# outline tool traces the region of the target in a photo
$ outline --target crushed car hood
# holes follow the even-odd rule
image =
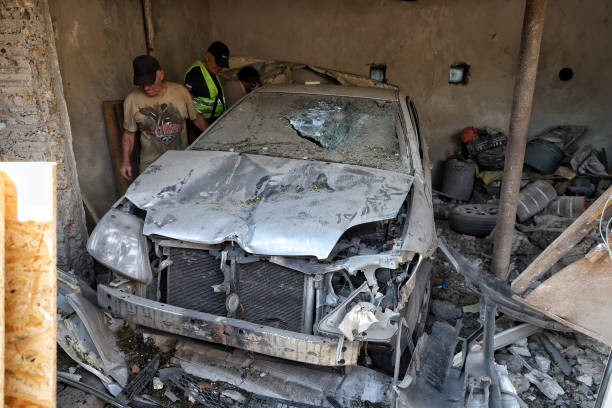
[[[264,255],[291,255],[314,256],[320,259],[326,258],[342,234],[351,227],[359,224],[394,218],[405,200],[413,179],[410,175],[358,166],[216,151],[187,151],[167,151],[134,181],[126,193],[126,198],[146,212],[143,234],[160,236],[197,243],[214,244],[229,240],[234,241],[247,252]]]

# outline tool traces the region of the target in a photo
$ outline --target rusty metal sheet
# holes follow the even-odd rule
[[[338,339],[293,332],[234,319],[186,309],[150,300],[113,289],[103,285],[98,285],[98,302],[101,307],[126,320],[137,324],[175,334],[286,359],[304,363],[327,366],[343,366],[356,364],[360,348],[360,342],[344,342],[337,361]]]
[[[568,266],[545,281],[533,290],[525,299],[527,304],[555,320],[596,339],[612,347],[612,295],[612,259],[606,249],[599,247],[584,258]]]

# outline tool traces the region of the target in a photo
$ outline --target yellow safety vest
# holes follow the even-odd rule
[[[197,111],[203,115],[205,119],[210,119],[212,115],[215,118],[216,118],[222,114],[226,108],[226,104],[223,89],[218,89],[213,80],[211,75],[199,59],[189,67],[185,75],[185,79],[187,75],[194,67],[199,67],[209,92],[209,97],[193,97],[194,105]],[[219,77],[215,75],[220,87],[221,83]],[[213,112],[213,108],[215,109],[214,116],[212,114]],[[217,96],[219,96],[219,100],[217,101]]]

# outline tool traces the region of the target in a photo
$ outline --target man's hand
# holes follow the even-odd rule
[[[125,179],[128,180],[132,180],[132,167],[130,163],[124,163],[121,165],[120,172],[121,176]]]

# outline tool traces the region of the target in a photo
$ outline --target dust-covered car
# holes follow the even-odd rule
[[[429,301],[431,265],[427,258],[435,251],[436,243],[426,150],[420,139],[416,113],[410,100],[398,90],[326,85],[285,85],[260,88],[243,98],[210,127],[187,150],[166,152],[134,181],[123,198],[99,221],[88,242],[88,250],[95,259],[113,271],[116,279],[109,284],[97,286],[100,306],[131,322],[169,332],[304,363],[327,366],[374,365],[388,370],[393,364],[394,348],[412,349],[424,327]]]

